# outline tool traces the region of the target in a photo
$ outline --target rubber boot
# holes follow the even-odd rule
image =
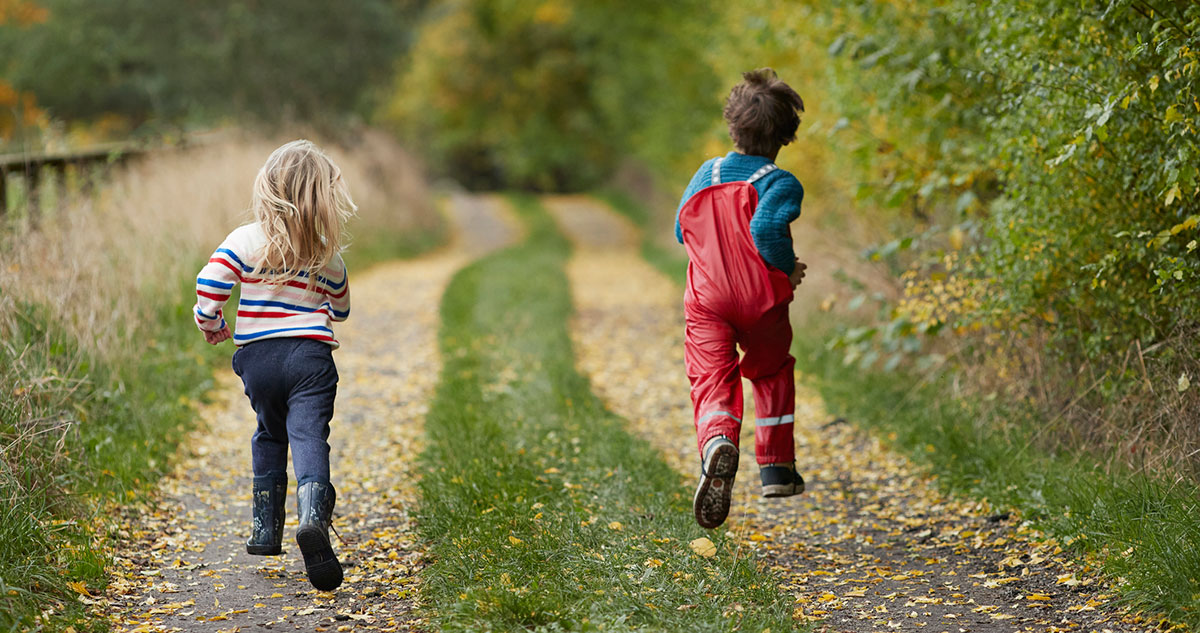
[[[303,555],[306,571],[311,584],[318,590],[330,591],[340,586],[343,580],[343,570],[331,546],[328,533],[330,527],[336,496],[334,487],[328,483],[312,481],[300,485],[297,490],[297,501],[299,512],[299,527],[296,534],[296,541]]]
[[[246,544],[246,552],[252,555],[271,556],[280,555],[283,535],[287,481],[287,474],[272,474],[253,478],[252,509],[252,526],[251,535]]]

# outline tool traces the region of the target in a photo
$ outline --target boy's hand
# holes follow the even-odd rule
[[[202,331],[206,340],[209,344],[216,345],[232,337],[232,336],[227,324],[222,329],[214,332],[211,332],[206,330]]]
[[[807,265],[797,260],[793,271],[789,276],[789,280],[794,291],[801,283],[804,277]]]

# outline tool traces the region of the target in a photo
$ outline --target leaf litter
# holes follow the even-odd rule
[[[247,556],[243,545],[249,530],[250,476],[249,438],[256,425],[238,379],[231,371],[218,372],[212,403],[197,408],[198,428],[188,437],[176,469],[160,483],[157,496],[122,510],[124,527],[117,536],[108,592],[92,606],[119,631],[358,630],[421,630],[425,622],[415,609],[420,588],[419,572],[427,563],[412,520],[418,499],[415,465],[423,440],[423,423],[441,365],[437,353],[438,306],[443,289],[455,271],[471,259],[517,238],[517,224],[498,198],[455,195],[445,205],[456,232],[452,245],[415,260],[385,263],[353,276],[354,314],[337,329],[343,347],[335,353],[341,377],[335,415],[331,425],[331,465],[338,498],[333,525],[341,536],[330,535],[345,570],[345,583],[333,592],[317,592],[308,582],[294,537],[296,527],[294,475],[289,486],[283,556],[265,557]]]
[[[753,424],[743,425],[741,472],[726,527],[740,548],[776,574],[780,590],[795,596],[794,618],[834,631],[1134,631],[1156,629],[1159,619],[1126,612],[1113,603],[1115,591],[1090,563],[1070,556],[1062,544],[1042,534],[1016,512],[1001,512],[984,501],[944,495],[933,477],[887,447],[884,440],[828,414],[820,398],[798,374],[796,413],[797,466],[808,482],[808,491],[797,499],[761,499],[753,455]],[[638,254],[638,229],[596,199],[575,196],[547,198],[547,205],[576,248],[567,270],[576,309],[572,330],[581,369],[606,404],[648,439],[692,486],[698,470],[688,382],[684,371],[682,289],[647,263]],[[710,540],[698,539],[689,545],[700,556],[716,551]],[[745,402],[753,407],[747,380]]]

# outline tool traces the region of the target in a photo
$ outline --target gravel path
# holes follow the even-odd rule
[[[1014,516],[994,513],[987,503],[948,497],[938,490],[937,481],[885,447],[879,439],[827,414],[821,400],[798,376],[796,422],[798,467],[808,480],[809,491],[800,498],[768,500],[760,498],[753,454],[753,425],[743,427],[741,471],[728,526],[748,555],[754,555],[777,573],[783,590],[796,596],[796,619],[816,622],[821,629],[832,631],[1140,631],[1137,618],[1108,609],[1111,593],[1086,564],[1066,558],[1060,546]],[[553,197],[546,203],[577,248],[568,268],[577,313],[572,328],[581,367],[602,399],[659,449],[666,459],[692,481],[699,471],[683,355],[682,289],[638,257],[636,228],[593,198]],[[747,383],[746,407],[753,406]],[[807,300],[802,286],[798,301]]]
[[[108,594],[98,607],[108,612],[115,630],[155,631],[346,630],[411,630],[423,627],[413,610],[423,561],[410,513],[417,501],[414,461],[421,449],[423,419],[440,369],[436,340],[440,295],[454,272],[472,259],[517,239],[516,222],[501,199],[457,194],[447,199],[447,213],[456,230],[453,245],[419,259],[387,263],[357,273],[351,270],[353,315],[336,329],[343,347],[335,353],[341,379],[331,436],[333,477],[339,496],[333,524],[344,540],[332,539],[346,572],[345,584],[334,592],[317,592],[308,584],[293,537],[295,526],[294,476],[288,493],[284,556],[252,558],[243,550],[249,523],[250,458],[249,438],[256,424],[237,377],[227,370],[219,373],[213,402],[200,410],[200,426],[183,445],[190,452],[161,484],[160,498],[145,508],[127,510],[129,527],[121,537]]]

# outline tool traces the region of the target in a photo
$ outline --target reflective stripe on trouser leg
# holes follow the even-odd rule
[[[792,336],[786,305],[771,310],[755,326],[740,334],[739,341],[746,352],[740,364],[740,372],[753,382],[756,417],[755,444],[756,461],[760,464],[793,462],[795,455],[793,434],[795,402],[794,369],[795,359],[788,353]]]
[[[782,463],[788,463],[794,461],[794,415],[785,415],[757,420],[755,432],[756,454],[756,460],[759,464]],[[772,423],[764,423],[768,421],[779,421]]]
[[[691,390],[698,449],[702,453],[704,445],[714,436],[725,435],[737,445],[740,432],[743,407],[742,385],[732,327],[726,322],[691,305],[685,305],[686,326],[685,335],[685,359]]]

